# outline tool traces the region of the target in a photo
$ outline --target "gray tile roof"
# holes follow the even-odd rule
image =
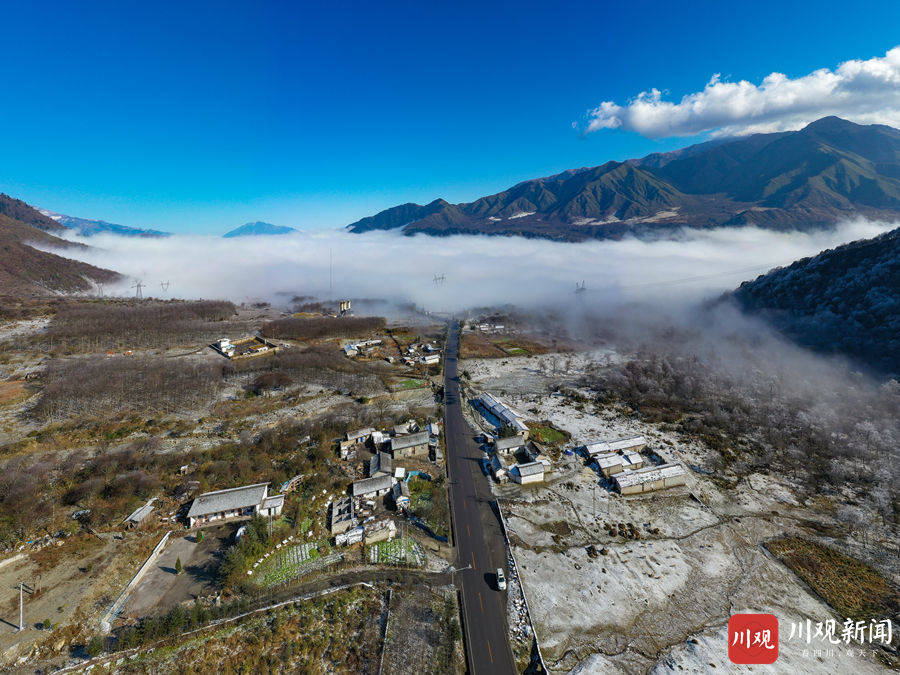
[[[260,505],[267,494],[268,482],[206,493],[195,498],[187,515],[190,518]]]
[[[530,462],[528,463],[515,465],[520,476],[528,476],[532,475],[543,474],[545,469],[544,465],[540,462]]]
[[[381,474],[374,477],[356,481],[352,485],[352,494],[354,497],[359,496],[364,496],[378,491],[391,489],[393,482],[393,476],[385,474]]]
[[[394,451],[403,449],[414,446],[427,444],[429,440],[429,435],[427,431],[391,439],[391,450]]]
[[[378,472],[389,474],[393,474],[392,458],[390,454],[382,452],[379,452],[369,460],[369,477],[374,477]]]
[[[503,438],[498,438],[495,443],[495,448],[498,450],[507,450],[524,445],[524,440],[519,435]]]

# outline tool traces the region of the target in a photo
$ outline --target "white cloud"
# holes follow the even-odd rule
[[[716,136],[723,136],[797,129],[824,116],[835,115],[861,123],[880,123],[900,127],[900,45],[888,51],[884,57],[846,61],[833,70],[823,68],[794,80],[781,73],[771,73],[758,85],[747,81],[729,82],[714,74],[702,91],[686,95],[677,103],[666,101],[658,88],[643,92],[623,107],[609,100],[587,113],[586,131],[621,128],[654,138],[688,136],[710,131]]]
[[[143,280],[145,296],[191,298],[227,298],[238,302],[264,299],[283,306],[295,295],[380,299],[414,303],[431,311],[460,310],[478,306],[510,303],[525,307],[575,305],[575,283],[584,280],[589,291],[580,300],[600,307],[638,301],[678,304],[691,303],[731,288],[768,270],[841,243],[875,235],[897,226],[858,220],[827,230],[804,233],[774,232],[751,227],[702,231],[693,229],[677,240],[643,241],[635,239],[565,243],[514,237],[456,236],[438,239],[423,235],[407,237],[394,232],[376,232],[360,235],[338,230],[300,232],[281,236],[261,236],[226,239],[217,237],[177,235],[159,240],[104,235],[83,239],[92,249],[63,253],[132,277],[115,287],[106,285],[103,292],[133,296],[133,279]],[[437,286],[432,281],[435,274],[445,274],[446,282]],[[333,261],[333,287],[330,291],[330,257]],[[166,281],[172,282],[165,293],[159,284]]]

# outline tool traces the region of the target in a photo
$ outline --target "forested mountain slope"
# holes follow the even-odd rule
[[[878,375],[895,378],[900,372],[900,227],[875,238],[858,241],[800,260],[785,268],[779,268],[742,285],[731,295],[744,310],[762,316],[784,333],[799,343],[819,351],[849,355],[869,367]]]

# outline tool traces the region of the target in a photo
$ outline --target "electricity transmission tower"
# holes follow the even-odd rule
[[[24,582],[21,582],[16,586],[19,591],[20,608],[19,617],[19,625],[18,630],[23,632],[25,628],[24,619],[24,593],[31,594],[35,592],[33,588]]]
[[[167,292],[170,284],[169,280],[164,282],[160,282],[160,286],[163,292]]]
[[[136,299],[142,299],[142,289],[145,285],[139,280],[135,283],[131,287],[136,289]]]
[[[586,290],[586,284],[583,280],[580,284],[576,282],[576,286],[575,293],[577,294],[584,293]]]
[[[443,273],[441,274],[435,274],[433,278],[433,282],[435,286],[438,286],[443,285],[446,279],[444,274]]]

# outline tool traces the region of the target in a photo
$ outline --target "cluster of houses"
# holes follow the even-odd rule
[[[233,342],[227,338],[222,338],[211,344],[212,348],[218,352],[223,356],[230,359],[255,356],[263,354],[272,351],[277,351],[277,345],[261,337],[253,337]]]
[[[411,344],[406,347],[403,357],[404,364],[408,366],[413,366],[417,363],[428,365],[434,365],[440,363],[441,358],[439,349],[430,343],[424,344]]]
[[[440,427],[438,423],[432,422],[421,429],[414,420],[408,422],[396,425],[390,431],[383,431],[372,428],[364,428],[349,432],[339,444],[340,455],[342,459],[352,458],[357,447],[368,447],[374,452],[386,451],[394,458],[401,459],[413,457],[428,457],[433,454],[436,462],[443,458],[439,446]]]
[[[605,477],[613,482],[620,493],[626,495],[648,492],[686,484],[686,471],[681,465],[674,463],[667,463],[660,465],[646,466],[640,451],[646,446],[647,442],[644,436],[639,435],[610,441],[604,440],[586,444],[578,449],[585,458],[589,460],[589,465]]]
[[[487,436],[485,440],[493,447],[493,453],[488,461],[491,474],[497,482],[509,480],[521,484],[526,484],[542,482],[546,471],[550,469],[550,463],[533,444],[528,443],[529,428],[520,413],[496,397],[484,392],[478,400],[483,416],[500,429],[510,429],[513,433],[509,435],[493,437]],[[510,467],[506,460],[511,458],[522,459]]]
[[[351,482],[349,496],[332,503],[329,526],[337,545],[348,545],[361,542],[368,544],[394,537],[397,525],[389,518],[375,518],[376,499],[388,496],[399,510],[408,508],[410,501],[408,479],[419,471],[408,476],[404,467],[395,466],[395,460],[415,458],[441,460],[442,456],[439,443],[440,425],[434,421],[421,428],[413,419],[387,431],[365,428],[347,432],[340,444],[341,458],[353,457],[357,448],[367,447],[373,454],[367,463],[367,477]]]
[[[485,333],[501,333],[505,331],[505,326],[502,324],[480,323],[474,325],[474,328],[479,331]]]
[[[370,355],[379,347],[384,343],[381,339],[371,339],[347,344],[342,348],[347,357],[355,357],[361,355]]]

